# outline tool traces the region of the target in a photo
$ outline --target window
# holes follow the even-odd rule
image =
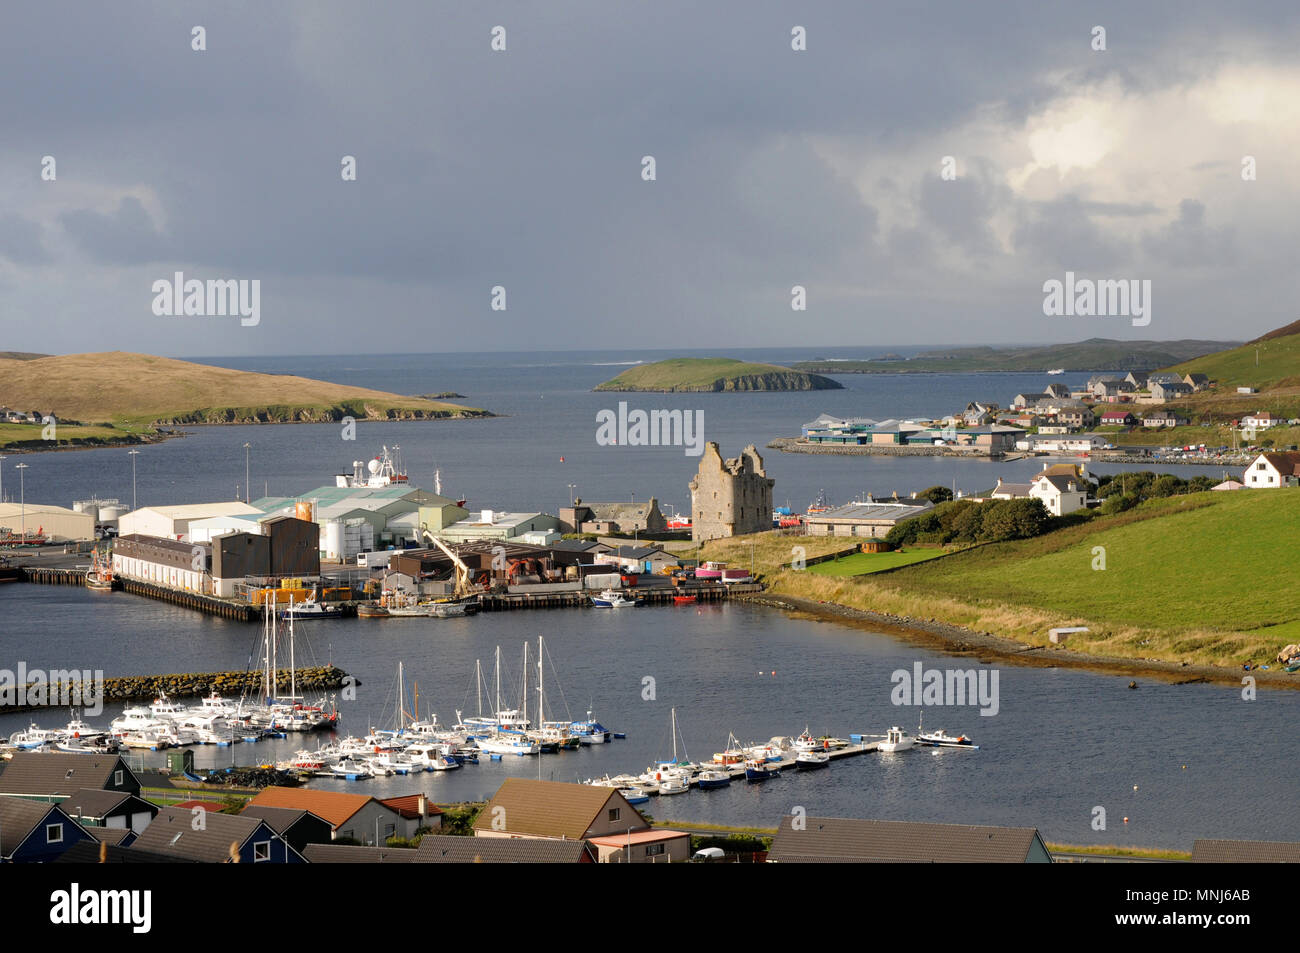
[[[50,824],[46,826],[46,834],[47,844],[58,844],[63,842],[63,825],[61,824]]]
[[[1262,471],[1266,468],[1266,464],[1264,463],[1258,463],[1256,466],[1258,470]]]
[[[271,841],[254,842],[253,863],[268,861],[271,859]]]
[[[665,850],[665,846],[662,842],[658,844],[651,844],[646,846],[645,855],[648,856],[656,856],[664,854]]]
[[[621,808],[613,808],[608,810],[608,821],[613,822],[620,820]]]
[[[114,786],[121,786],[123,783],[123,771],[120,769],[114,772]]]

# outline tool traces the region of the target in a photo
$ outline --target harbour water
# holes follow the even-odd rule
[[[393,723],[398,661],[406,665],[408,706],[418,682],[421,713],[450,724],[456,708],[475,714],[474,662],[482,659],[489,684],[497,644],[516,687],[524,642],[545,636],[548,716],[582,718],[587,711],[628,738],[574,752],[490,761],[453,771],[355,782],[316,780],[312,785],[385,795],[424,791],[439,802],[483,798],[510,775],[566,780],[638,771],[671,755],[670,710],[676,706],[683,754],[702,761],[724,747],[730,731],[747,744],[811,729],[816,734],[882,733],[892,724],[915,730],[921,710],[891,704],[892,673],[920,661],[928,668],[982,668],[977,660],[944,657],[887,636],[836,624],[800,620],[761,606],[728,604],[612,612],[581,609],[483,614],[468,619],[348,620],[302,624],[298,652],[305,664],[333,662],[361,679],[355,702],[340,702],[342,733],[357,734]],[[810,814],[977,824],[1035,825],[1054,842],[1154,845],[1188,850],[1196,836],[1286,840],[1300,778],[1289,731],[1300,716],[1300,692],[1266,691],[1248,703],[1233,686],[1173,685],[1143,680],[1131,691],[1126,677],[999,665],[999,710],[988,718],[975,707],[928,708],[924,726],[972,735],[980,751],[919,749],[895,755],[872,754],[840,760],[824,772],[791,773],[765,783],[653,800],[644,808],[657,819],[769,827],[798,805]],[[5,666],[100,668],[110,675],[241,669],[256,659],[257,626],[216,619],[124,593],[101,594],[70,587],[11,584],[2,589]],[[199,768],[274,762],[328,737],[298,734],[286,740],[195,749]],[[0,716],[5,736],[24,727],[29,715]],[[66,723],[66,711],[35,715],[47,728]],[[1091,828],[1097,806],[1106,809],[1106,830]],[[92,721],[106,724],[118,711],[110,708]],[[143,755],[146,763],[163,764],[162,753]],[[653,699],[646,699],[646,677],[654,679]]]
[[[699,462],[680,447],[598,446],[596,414],[626,401],[629,408],[704,411],[704,440],[717,441],[724,456],[735,456],[751,442],[763,453],[777,502],[801,510],[823,490],[834,504],[866,495],[905,494],[938,484],[973,493],[993,487],[997,479],[1024,480],[1043,465],[1034,459],[1005,463],[944,457],[852,457],[779,453],[763,449],[774,437],[799,435],[801,426],[821,413],[882,419],[958,412],[971,400],[992,400],[1006,406],[1018,392],[1039,391],[1051,382],[1080,383],[1088,372],[1052,378],[1045,374],[841,375],[844,391],[694,394],[592,393],[592,388],[634,362],[663,359],[664,352],[594,352],[347,356],[211,359],[211,363],[259,372],[293,374],[407,394],[454,392],[466,395],[462,403],[504,415],[496,419],[405,422],[358,422],[352,442],[339,424],[194,427],[186,437],[143,448],[136,459],[135,499],[143,506],[244,498],[246,442],[252,495],[295,495],[329,483],[355,459],[370,459],[382,445],[399,445],[412,483],[431,490],[435,468],[441,469],[444,493],[467,498],[472,509],[554,512],[574,494],[589,500],[659,499],[663,511],[689,510],[689,483]],[[132,502],[132,459],[124,448],[89,451],[26,454],[25,491],[29,500],[66,506],[91,494]],[[740,350],[731,355],[757,361],[866,356],[876,351]],[[1175,465],[1165,468],[1185,478],[1203,472],[1220,478],[1225,468]],[[12,458],[3,472],[5,496],[18,499]],[[1094,465],[1096,473],[1139,467]]]
[[[385,794],[426,790],[437,802],[483,798],[510,774],[568,780],[641,770],[672,752],[669,722],[674,705],[689,757],[706,761],[732,731],[746,744],[810,729],[816,734],[882,733],[894,723],[915,730],[920,711],[890,704],[891,673],[920,662],[940,669],[980,667],[974,659],[950,659],[883,635],[740,604],[610,611],[572,610],[482,614],[469,619],[346,620],[303,624],[299,658],[306,664],[335,663],[362,680],[355,702],[342,702],[342,732],[359,735],[393,721],[397,662],[419,686],[421,712],[451,723],[456,708],[475,713],[474,661],[489,667],[498,644],[517,680],[523,644],[543,635],[555,667],[547,671],[548,711],[580,719],[587,711],[628,739],[575,752],[488,762],[451,772],[359,782],[315,781],[318,785]],[[1000,667],[1000,711],[983,718],[975,707],[928,710],[924,725],[973,735],[981,751],[929,750],[843,759],[824,771],[652,801],[646,809],[656,818],[770,827],[797,805],[816,815],[1036,826],[1052,841],[1189,847],[1196,836],[1286,840],[1300,778],[1289,731],[1300,715],[1300,692],[1264,692],[1248,703],[1231,687],[1144,682],[1133,692],[1124,678],[1050,669]],[[607,447],[596,444],[596,413],[626,400],[632,408],[704,410],[705,439],[719,441],[725,456],[791,434],[822,412],[879,418],[955,413],[973,398],[1008,403],[1013,395],[1057,381],[1043,374],[842,376],[843,391],[741,394],[596,394],[590,389],[631,361],[659,359],[661,352],[303,357],[212,361],[244,369],[304,375],[407,394],[458,390],[472,404],[506,416],[489,420],[357,424],[354,443],[334,424],[194,428],[190,436],[141,449],[135,489],[140,506],[242,498],[247,441],[253,495],[306,493],[386,445],[400,445],[412,484],[432,489],[434,468],[441,469],[444,493],[467,497],[471,508],[554,511],[574,493],[587,499],[659,498],[664,509],[689,510],[688,484],[699,462],[678,447]],[[258,628],[119,593],[13,584],[0,588],[0,667],[100,668],[109,676],[256,668]],[[1041,462],[765,454],[777,501],[801,509],[823,489],[832,502],[948,484],[971,493],[1037,471]],[[27,500],[64,505],[94,495],[132,501],[131,459],[123,449],[25,455]],[[280,760],[317,738],[299,735],[282,741],[195,750],[199,768]],[[799,353],[785,350],[735,353],[753,360],[864,356],[862,351]],[[1170,473],[1221,475],[1222,467],[1173,466]],[[28,715],[0,716],[4,735],[24,727]],[[11,459],[3,475],[5,495],[17,498]],[[63,711],[37,716],[49,728],[67,721]],[[1094,808],[1106,810],[1106,830],[1093,829]]]

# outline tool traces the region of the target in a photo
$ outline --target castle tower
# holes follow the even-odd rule
[[[753,444],[747,446],[739,457],[723,460],[717,442],[708,442],[703,453],[697,474],[690,484],[692,499],[692,539],[697,542],[713,539],[766,531],[772,528],[772,505],[774,480],[767,477],[761,456]]]

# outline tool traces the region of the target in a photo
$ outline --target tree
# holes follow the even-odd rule
[[[918,494],[918,499],[925,499],[933,504],[937,505],[941,503],[948,502],[953,499],[953,493],[950,488],[939,485],[934,485],[922,491]]]

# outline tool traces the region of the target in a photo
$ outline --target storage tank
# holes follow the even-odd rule
[[[344,524],[336,519],[324,524],[324,538],[322,547],[328,559],[341,560],[344,546]]]
[[[295,504],[295,515],[297,519],[309,522],[314,521],[314,507],[312,501],[297,501]]]
[[[75,501],[73,504],[73,511],[79,513],[94,513],[96,509],[96,505],[97,501],[93,500],[87,501]]]
[[[99,523],[116,525],[120,517],[129,511],[129,508],[121,505],[107,505],[99,508],[97,518]]]

